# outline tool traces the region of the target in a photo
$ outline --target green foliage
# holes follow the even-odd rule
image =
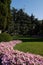
[[[3,0],[5,1],[1,0],[0,1],[0,29],[2,29],[2,31],[5,31],[7,26],[8,26],[8,22],[9,22],[11,17],[10,14],[11,14],[10,11],[10,6],[11,0]]]
[[[1,33],[0,36],[0,42],[6,41],[4,42],[9,41],[13,40],[12,36],[10,36],[10,34],[3,32],[5,33]]]
[[[43,42],[43,38],[39,37],[35,37],[27,36],[15,35],[13,37],[14,40],[22,40],[24,42]]]
[[[24,42],[20,44],[17,44],[14,48],[14,49],[19,50],[24,52],[28,52],[41,55],[43,56],[43,42]]]
[[[13,30],[14,29],[13,33],[15,34],[15,32],[17,36],[17,34],[22,35],[24,36],[29,35],[27,36],[32,35],[30,36],[35,35],[40,35],[40,30],[43,31],[41,30],[42,24],[40,24],[39,20],[36,18],[35,18],[33,14],[30,16],[26,13],[25,13],[23,9],[20,9],[18,10],[14,8],[13,7],[11,11],[12,15],[12,19],[14,24]],[[13,25],[12,24],[12,26],[13,26]]]
[[[43,20],[38,20],[37,17],[36,19],[32,13],[30,17],[26,12],[25,13],[23,9],[20,9],[18,10],[13,7],[10,11],[10,6],[11,0],[0,0],[0,29],[3,31],[8,31],[8,33],[12,34],[13,32],[14,35],[18,35],[29,36],[36,35],[43,36],[43,24]],[[40,23],[41,21],[42,23]]]

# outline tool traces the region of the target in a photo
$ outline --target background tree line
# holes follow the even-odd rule
[[[11,0],[0,0],[0,28],[2,31],[3,32],[7,31],[9,33],[15,35],[21,35],[26,36],[39,35],[43,36],[43,20],[38,20],[37,17],[36,19],[32,13],[30,17],[26,12],[25,13],[23,9],[21,9],[17,10],[17,9],[13,7],[11,10],[10,7]]]
[[[26,12],[25,13],[23,9],[20,9],[18,10],[14,8],[13,7],[11,11],[12,19],[13,26],[11,26],[11,30],[9,30],[15,34],[22,35],[32,36],[33,35],[43,35],[43,20],[38,20],[37,17],[36,19],[32,13],[30,17]],[[13,27],[13,28],[12,29],[12,27]]]

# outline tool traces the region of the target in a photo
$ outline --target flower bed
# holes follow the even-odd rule
[[[21,51],[15,50],[13,49],[13,45],[14,46],[17,44],[23,42],[19,40],[14,40],[16,41],[5,42],[1,42],[0,45],[0,65],[43,65],[43,57],[42,56],[29,53],[19,52]]]

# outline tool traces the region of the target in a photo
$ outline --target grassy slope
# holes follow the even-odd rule
[[[24,42],[20,44],[18,44],[13,48],[15,49],[26,52],[28,52],[41,55],[43,56],[43,42]]]

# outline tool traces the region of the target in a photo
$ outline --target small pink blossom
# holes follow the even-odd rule
[[[21,43],[23,41],[17,40],[13,40],[15,41],[5,42],[1,42],[0,45],[0,58],[2,61],[2,65],[43,65],[43,57],[42,56],[29,53],[25,53],[17,50],[14,50],[13,47],[14,46],[17,44]]]

